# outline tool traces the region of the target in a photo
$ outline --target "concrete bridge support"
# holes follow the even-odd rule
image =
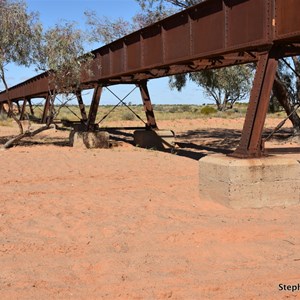
[[[220,203],[225,206],[238,209],[243,208],[257,208],[281,206],[283,207],[300,204],[300,164],[298,160],[280,156],[273,156],[260,158],[246,159],[240,159],[217,154],[204,157],[199,162],[199,180],[200,198]]]

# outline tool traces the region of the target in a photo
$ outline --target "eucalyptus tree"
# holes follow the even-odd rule
[[[4,86],[6,91],[8,104],[8,113],[18,124],[20,129],[20,133],[23,133],[23,127],[13,111],[13,105],[10,98],[9,87],[7,80],[7,67],[13,63],[17,65],[29,67],[35,60],[37,47],[41,38],[42,29],[37,13],[29,13],[25,2],[21,0],[0,0],[0,26],[1,30],[0,37],[0,79]]]
[[[188,79],[196,83],[201,87],[202,87],[208,97],[212,98],[216,104],[219,111],[224,111],[232,108],[236,101],[245,99],[245,98],[249,93],[253,76],[252,68],[248,65],[239,65],[237,66],[228,67],[215,70],[204,70],[200,72],[191,73],[187,75],[185,74],[178,75],[170,77],[170,87],[175,88],[180,91],[185,85]]]
[[[273,95],[279,103],[284,109],[290,120],[293,126],[293,133],[296,137],[300,135],[300,118],[297,113],[297,109],[300,105],[300,61],[299,57],[294,56],[289,60],[285,59],[279,62],[279,67],[276,73],[275,79],[273,87]]]
[[[58,24],[44,31],[38,17],[38,13],[28,12],[27,6],[25,2],[21,0],[0,0],[0,26],[1,30],[0,39],[0,79],[6,90],[8,106],[8,114],[18,123],[20,130],[20,134],[5,144],[5,148],[7,148],[24,137],[34,135],[44,129],[48,129],[57,114],[54,103],[56,95],[60,93],[69,94],[77,91],[79,86],[81,77],[83,72],[90,73],[90,62],[93,56],[89,53],[86,53],[84,46],[86,42],[86,35],[80,30],[76,28],[75,23],[66,23]],[[49,80],[49,92],[51,103],[51,109],[49,118],[45,127],[35,132],[24,131],[23,126],[13,111],[13,105],[11,100],[7,78],[7,69],[13,63],[17,65],[29,67],[35,65],[38,72],[47,71]]]
[[[45,31],[40,31],[39,40],[35,40],[34,52],[36,56],[36,60],[24,61],[36,64],[36,72],[47,72],[48,78],[48,92],[50,104],[50,110],[46,125],[34,131],[27,130],[9,141],[3,147],[8,148],[25,137],[31,137],[41,132],[50,128],[55,118],[58,114],[61,108],[66,105],[66,102],[59,105],[56,110],[55,101],[57,94],[63,94],[68,96],[77,92],[80,87],[80,83],[83,75],[87,76],[91,75],[91,68],[92,54],[85,50],[86,37],[82,30],[77,29],[75,23],[65,23],[57,24]],[[67,97],[67,102],[71,99]]]
[[[86,52],[85,45],[87,41],[86,35],[84,33],[81,29],[77,28],[75,22],[64,22],[66,23],[57,24],[45,31],[42,37],[38,50],[39,59],[37,62],[37,70],[47,72],[48,76],[48,92],[50,99],[50,114],[47,120],[46,126],[50,126],[62,106],[60,104],[58,110],[56,110],[55,101],[57,94],[63,94],[67,96],[67,101],[71,100],[68,96],[75,94],[80,88],[81,79],[83,75],[91,75],[91,63],[93,56],[90,52]]]

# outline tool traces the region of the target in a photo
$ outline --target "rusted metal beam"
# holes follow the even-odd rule
[[[93,75],[91,76],[83,72],[81,82],[82,86],[97,82],[103,84],[116,78],[123,78],[127,81],[131,77],[137,74],[154,74],[143,79],[155,78],[162,76],[169,76],[167,71],[170,66],[182,65],[189,66],[196,60],[201,59],[213,60],[218,57],[228,54],[246,51],[259,51],[272,45],[273,29],[272,25],[274,0],[207,0],[188,9],[126,36],[118,40],[93,51],[94,57],[92,65]],[[27,96],[35,96],[48,91],[48,73],[45,72],[12,88],[11,97],[15,99]],[[236,64],[235,59],[231,59],[226,65]],[[179,72],[189,72],[189,67],[185,69],[178,69]],[[0,101],[4,101],[5,95],[0,94]],[[133,77],[133,81],[138,80]]]
[[[49,117],[49,112],[51,105],[51,98],[49,94],[45,99],[45,102],[42,116],[41,123],[46,123],[47,121],[48,115]]]
[[[154,129],[158,129],[152,105],[150,96],[147,85],[147,81],[143,81],[138,84],[142,98],[145,112],[147,120],[147,127]]]
[[[249,105],[247,111],[246,117],[239,146],[231,156],[241,158],[261,157],[264,153],[264,145],[262,145],[262,133],[265,120],[269,105],[271,91],[276,73],[278,62],[274,57],[270,56],[270,53],[263,53],[260,57],[257,67],[253,87],[251,92]]]
[[[99,106],[101,96],[103,88],[102,85],[96,85],[94,89],[94,92],[90,108],[87,123],[87,129],[92,131],[93,129],[94,131],[95,123],[95,122]]]
[[[95,83],[105,84],[129,82],[134,83],[138,80],[142,80],[177,74],[179,72],[190,72],[195,61],[200,59],[217,62],[218,58],[223,57],[222,63],[208,64],[202,68],[215,68],[243,63],[256,60],[256,57],[240,59],[238,53],[247,52],[260,52],[271,48],[274,44],[278,45],[295,44],[300,43],[300,19],[297,14],[300,9],[300,2],[295,0],[206,0],[188,9],[149,26],[93,51],[95,57],[92,64],[93,76],[89,76],[83,72],[81,83],[81,90]],[[36,96],[48,92],[48,73],[46,72],[13,87],[10,91],[11,99],[21,99],[28,96]],[[6,101],[4,93],[0,93],[0,101]],[[294,48],[293,55],[300,54],[300,49]],[[195,70],[202,70],[200,64]],[[281,55],[289,55],[292,53],[288,52]],[[181,65],[186,66],[181,68],[175,67]]]
[[[88,129],[93,130],[102,90],[102,86],[121,83],[131,83],[138,84],[144,80],[183,73],[200,71],[206,69],[213,69],[256,61],[259,59],[255,79],[240,145],[233,155],[237,157],[256,157],[263,154],[263,147],[261,143],[261,134],[267,111],[269,98],[278,59],[282,57],[293,55],[300,55],[300,20],[299,16],[300,0],[206,0],[184,11],[178,13],[93,51],[94,57],[92,64],[93,76],[88,75],[83,70],[80,89],[87,88],[96,85],[87,122]],[[34,97],[44,95],[49,91],[48,71],[11,88],[10,93],[11,100],[15,102],[26,97]],[[151,111],[147,86],[143,84],[140,88],[145,106]],[[46,121],[50,103],[47,97],[42,120]],[[0,103],[8,101],[6,93],[2,92],[0,96]],[[155,119],[151,119],[151,112],[147,118],[151,126],[156,126]]]
[[[34,115],[34,112],[31,100],[30,98],[27,99],[29,106],[31,115],[35,116]]]
[[[27,99],[25,98],[24,98],[22,107],[20,115],[20,120],[24,120],[24,118],[26,110]]]
[[[83,121],[87,121],[88,120],[86,112],[84,103],[82,97],[81,91],[77,91],[76,95],[78,103],[80,109],[81,115]]]
[[[16,101],[18,113],[19,115],[21,112],[21,108],[19,102],[20,101]]]

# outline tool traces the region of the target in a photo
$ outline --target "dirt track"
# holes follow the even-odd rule
[[[208,131],[205,124],[192,120],[176,124],[162,124],[166,127],[177,127],[182,129],[180,142],[191,148],[179,150],[177,155],[141,149],[126,144],[109,150],[85,150],[66,147],[66,133],[45,133],[41,138],[43,144],[28,142],[22,146],[1,152],[0,235],[0,299],[213,299],[291,299],[300,297],[300,292],[279,291],[279,284],[300,284],[299,270],[300,266],[300,207],[251,210],[247,209],[236,211],[198,198],[198,158],[221,145],[228,149],[233,146],[221,133],[220,128],[229,133],[240,130],[242,122],[226,120],[223,125],[212,119],[212,140],[201,138]],[[0,128],[0,136],[6,136],[13,133],[10,128]],[[188,128],[194,129],[194,134],[186,132]]]

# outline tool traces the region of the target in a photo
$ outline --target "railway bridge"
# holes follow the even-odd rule
[[[103,88],[111,85],[122,84],[134,84],[139,87],[147,118],[147,129],[157,130],[157,126],[147,86],[147,81],[155,78],[183,73],[219,68],[252,62],[257,62],[256,72],[241,138],[239,146],[231,156],[241,158],[250,158],[262,156],[264,150],[262,136],[263,128],[268,108],[271,91],[279,59],[286,57],[300,54],[300,20],[299,16],[300,0],[207,0],[205,1],[106,45],[93,51],[94,57],[92,64],[93,75],[82,74],[80,89],[77,94],[78,104],[81,110],[82,121],[85,125],[87,130],[93,130]],[[41,98],[45,99],[42,120],[45,123],[49,110],[50,101],[48,80],[50,75],[46,72],[18,84],[9,89],[9,97],[15,103],[22,104],[20,118],[23,118],[27,105],[31,107],[31,100],[35,98]],[[82,91],[94,88],[89,114],[86,113],[82,98]],[[0,95],[0,110],[8,99],[7,94],[4,90]]]

